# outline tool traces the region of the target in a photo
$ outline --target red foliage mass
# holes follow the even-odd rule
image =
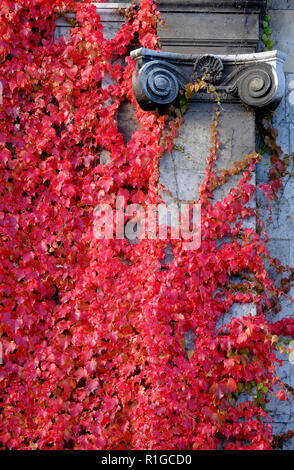
[[[0,77],[3,88],[3,102],[0,108],[0,174],[1,338],[3,361],[0,367],[1,397],[0,443],[4,449],[215,449],[222,443],[226,449],[271,449],[272,431],[264,406],[267,400],[265,390],[272,390],[276,381],[274,367],[276,362],[273,326],[268,323],[263,313],[276,289],[265,268],[266,245],[252,229],[243,230],[238,214],[251,215],[245,207],[254,189],[250,181],[255,159],[250,157],[239,185],[222,201],[212,204],[211,193],[219,181],[213,168],[217,145],[208,160],[207,178],[201,189],[203,231],[201,249],[184,251],[182,241],[172,241],[174,258],[167,271],[160,268],[167,240],[143,240],[131,246],[126,239],[96,240],[93,234],[93,209],[99,204],[114,204],[116,195],[124,195],[126,202],[155,203],[158,199],[158,164],[165,147],[170,148],[182,118],[168,124],[168,117],[139,110],[132,93],[131,78],[135,62],[126,57],[124,67],[114,64],[114,59],[125,56],[135,42],[146,48],[157,48],[156,27],[158,13],[153,0],[143,0],[139,10],[130,9],[126,22],[112,40],[105,40],[100,20],[93,5],[62,0],[2,0],[0,10]],[[126,146],[117,126],[116,112],[123,101],[133,103],[140,126]],[[221,330],[216,330],[216,321],[236,303],[257,303],[258,315],[234,319]],[[76,11],[76,21],[69,38],[54,42],[55,18],[69,10]],[[242,290],[236,291],[228,286],[228,280],[245,270],[253,275]],[[189,329],[195,332],[195,351],[186,351],[182,336]],[[238,396],[256,386],[261,390],[244,401],[237,400]],[[101,82],[106,75],[112,77],[112,84],[103,89]],[[110,163],[104,163],[99,157],[103,151],[109,151]],[[290,334],[284,321],[278,333]]]

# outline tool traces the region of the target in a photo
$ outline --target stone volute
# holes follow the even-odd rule
[[[203,54],[183,54],[149,50],[142,48],[131,52],[132,57],[136,59],[137,66],[133,76],[133,88],[135,96],[140,106],[145,110],[153,110],[171,103],[177,98],[180,89],[184,89],[187,84],[203,78],[209,83],[213,84],[222,101],[229,102],[241,102],[254,108],[266,108],[272,111],[277,107],[285,91],[285,80],[283,70],[283,65],[286,55],[278,51],[244,54],[223,55]],[[198,100],[206,100],[211,98],[203,93],[198,95]]]

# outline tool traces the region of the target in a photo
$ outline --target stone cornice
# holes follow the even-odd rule
[[[172,9],[181,10],[181,9],[193,11],[229,11],[260,12],[264,9],[266,4],[266,0],[180,0],[158,0],[158,5],[159,9],[163,11]]]
[[[158,0],[158,8],[167,27],[159,25],[158,32],[160,40],[161,49],[170,52],[204,53],[223,54],[231,54],[240,52],[249,53],[257,50],[260,37],[260,20],[265,10],[266,0]]]
[[[266,4],[266,0],[158,0],[158,5],[159,9],[165,10],[167,8],[177,9],[177,10],[182,8],[187,9],[187,8],[192,9],[195,11],[210,11],[223,10],[230,11],[234,10],[239,11],[260,11],[264,8]],[[121,5],[127,3],[123,0],[118,2],[109,2],[113,5],[116,4]],[[100,5],[97,2],[96,5]],[[139,3],[139,0],[138,1],[135,3]]]
[[[137,62],[137,66],[133,76],[133,88],[136,99],[142,108],[148,110],[159,109],[171,103],[177,98],[180,89],[184,89],[188,83],[200,79],[204,76],[207,82],[213,84],[223,100],[233,99],[255,108],[265,108],[273,110],[277,107],[284,93],[285,87],[285,80],[283,70],[283,63],[286,57],[284,53],[277,51],[271,51],[259,53],[224,55],[202,54],[181,54],[150,50],[142,48],[130,53]],[[198,99],[206,100],[206,96],[202,93]]]

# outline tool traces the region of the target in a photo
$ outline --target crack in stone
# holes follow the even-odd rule
[[[230,161],[232,161],[233,156],[233,152],[234,136],[235,130],[233,127],[232,131],[231,142],[231,148],[230,157]]]

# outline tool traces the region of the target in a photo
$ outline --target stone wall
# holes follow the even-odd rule
[[[286,154],[294,152],[294,0],[268,0],[270,23],[272,30],[273,48],[287,53],[287,58],[284,67],[286,78],[286,93],[276,113],[273,124],[278,131],[278,143]],[[288,175],[284,180],[283,188],[280,192],[279,202],[273,205],[273,223],[268,223],[268,215],[262,195],[258,193],[258,199],[261,205],[260,213],[265,223],[269,236],[269,246],[271,254],[290,266],[294,266],[294,178]],[[268,408],[273,409],[272,415],[274,419],[274,433],[284,433],[290,429],[294,430],[294,411],[293,400],[289,402],[280,402],[274,399]],[[280,357],[285,361],[279,372],[280,377],[290,386],[294,387],[294,365],[288,362],[286,354]],[[275,321],[285,316],[293,316],[294,306],[290,301],[284,301],[281,312],[271,318]],[[257,183],[266,181],[267,168],[266,163],[269,157],[265,155],[265,162],[259,164],[257,171]],[[294,437],[285,444],[284,449],[294,449]],[[289,171],[294,172],[293,158]],[[290,293],[294,299],[294,288],[292,288]]]

